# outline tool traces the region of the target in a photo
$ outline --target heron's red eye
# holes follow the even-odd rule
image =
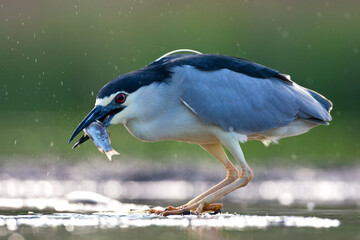
[[[124,103],[126,99],[126,95],[123,93],[118,94],[115,98],[115,101],[120,104]]]

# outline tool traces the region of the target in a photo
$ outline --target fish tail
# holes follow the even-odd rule
[[[112,160],[112,156],[115,155],[120,155],[120,153],[119,153],[113,149],[109,151],[106,151],[105,153],[107,157],[110,161]]]

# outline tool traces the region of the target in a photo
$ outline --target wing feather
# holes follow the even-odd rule
[[[214,71],[202,71],[190,66],[183,66],[176,71],[182,71],[183,79],[181,86],[183,91],[182,99],[188,106],[193,111],[204,121],[211,124],[216,124],[229,131],[233,131],[243,134],[249,134],[287,125],[297,118],[315,118],[321,121],[328,121],[330,116],[328,112],[309,92],[295,83],[291,85],[277,78],[258,78],[249,76],[245,74],[232,71],[228,69],[222,69]]]

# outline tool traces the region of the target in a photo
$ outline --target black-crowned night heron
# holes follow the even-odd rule
[[[190,211],[218,210],[222,205],[212,203],[227,194],[246,185],[253,178],[253,174],[245,159],[239,144],[251,140],[260,140],[266,145],[281,138],[302,134],[321,124],[328,125],[327,121],[331,120],[330,111],[332,107],[332,103],[320,94],[300,86],[291,80],[289,76],[261,65],[239,58],[209,54],[204,54],[191,50],[186,50],[196,54],[172,54],[185,50],[177,50],[163,56],[142,69],[131,72],[112,80],[101,89],[97,96],[94,108],[79,125],[71,137],[70,141],[83,129],[96,120],[103,122],[106,126],[123,123],[127,130],[138,139],[151,142],[166,140],[175,140],[198,144],[224,165],[228,174],[223,181],[193,199],[181,207],[170,207],[163,212],[164,215],[179,214]],[[222,145],[226,147],[238,162],[240,167],[239,171],[227,157]]]

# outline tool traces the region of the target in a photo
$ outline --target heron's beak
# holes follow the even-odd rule
[[[73,140],[76,135],[80,133],[83,129],[87,127],[93,122],[97,121],[97,120],[103,123],[106,127],[110,126],[110,122],[114,115],[122,111],[125,107],[123,106],[114,109],[110,107],[104,106],[96,105],[92,110],[83,120],[78,126],[73,133],[69,141],[69,143]],[[73,149],[89,139],[89,137],[85,135],[84,134],[79,140],[73,147]]]
[[[105,108],[107,107],[99,106],[100,105],[96,106],[92,109],[92,110],[83,120],[78,126],[73,133],[69,141],[69,143],[73,140],[75,136],[85,128],[89,126],[92,122],[94,122],[99,119],[105,116],[108,112],[109,111]],[[85,142],[87,140],[86,138]],[[83,140],[82,142],[84,142]]]

